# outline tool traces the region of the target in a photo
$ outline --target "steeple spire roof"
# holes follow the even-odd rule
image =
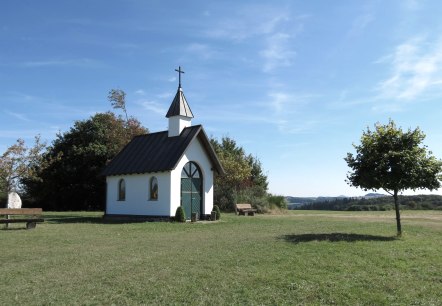
[[[185,72],[181,70],[180,66],[179,69],[175,69],[175,71],[177,71],[179,75],[179,84],[177,92],[167,113],[166,116],[168,118],[175,116],[181,116],[185,117],[192,118],[194,117],[185,97],[183,91],[181,87],[181,74]]]
[[[183,93],[182,88],[178,88],[177,92],[167,113],[166,116],[168,118],[175,116],[181,116],[185,117],[192,118],[194,117],[192,112],[189,106]]]

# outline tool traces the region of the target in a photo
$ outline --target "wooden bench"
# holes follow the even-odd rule
[[[249,215],[254,216],[254,215],[257,210],[252,208],[251,204],[246,204],[242,203],[244,204],[236,204],[236,214],[238,215],[242,215],[246,216]]]
[[[0,224],[6,224],[6,229],[10,223],[26,223],[26,229],[32,229],[36,227],[37,222],[44,222],[44,220],[41,216],[42,212],[42,208],[22,208],[18,209],[6,208],[0,208],[0,216],[5,216],[4,220],[0,218]],[[21,217],[14,217],[19,216]]]

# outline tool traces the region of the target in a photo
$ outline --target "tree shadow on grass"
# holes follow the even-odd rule
[[[5,231],[14,231],[27,230],[27,228],[25,227],[9,227],[11,226],[7,227],[2,226],[1,225],[0,230]]]
[[[136,223],[142,221],[134,220],[114,220],[106,219],[101,216],[76,216],[56,215],[52,215],[44,217],[46,223],[53,224],[73,224],[78,223],[101,224],[117,224]]]
[[[279,238],[291,243],[298,244],[304,242],[320,241],[337,242],[346,242],[369,241],[393,241],[397,240],[397,236],[390,237],[370,235],[351,234],[345,233],[320,233],[318,234],[300,234],[284,235],[279,237]]]
[[[99,224],[103,224],[108,223],[104,221],[102,217],[98,217],[92,216],[88,217],[82,216],[74,216],[56,215],[53,215],[45,217],[45,222],[50,223],[86,223]]]
[[[45,216],[45,222],[55,224],[71,224],[78,223],[101,224],[124,224],[141,223],[153,220],[151,220],[144,218],[139,218],[117,219],[111,219],[103,218],[103,216],[77,216],[55,215]]]

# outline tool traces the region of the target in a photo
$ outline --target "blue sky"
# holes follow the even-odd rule
[[[327,1],[2,1],[0,13],[0,146],[1,153],[19,137],[31,144],[34,136],[39,134],[50,143],[58,132],[67,131],[75,121],[112,109],[106,95],[111,88],[123,89],[127,94],[127,110],[153,132],[167,129],[166,112],[176,91],[178,80],[175,70],[180,64],[185,72],[182,83],[184,92],[195,116],[192,124],[203,124],[208,135],[219,138],[226,136],[233,137],[247,151],[260,159],[269,178],[269,189],[272,193],[297,196],[338,195],[362,195],[363,191],[349,186],[344,182],[348,168],[343,158],[353,149],[352,143],[358,143],[363,130],[377,122],[386,123],[390,117],[405,129],[419,126],[427,135],[425,143],[438,158],[442,158],[442,1]]]

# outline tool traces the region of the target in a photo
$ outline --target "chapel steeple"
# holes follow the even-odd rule
[[[187,127],[191,126],[191,119],[194,117],[185,97],[181,85],[181,74],[184,73],[179,65],[179,69],[175,69],[179,74],[179,84],[177,92],[167,113],[165,117],[169,119],[169,126],[168,133],[169,137],[179,136],[182,130]]]

